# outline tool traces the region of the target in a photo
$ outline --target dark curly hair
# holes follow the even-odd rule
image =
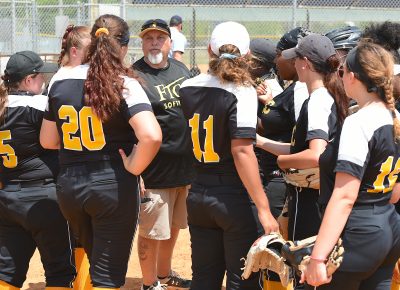
[[[388,21],[382,23],[372,24],[366,27],[361,36],[365,40],[370,41],[383,47],[390,52],[393,56],[396,63],[400,63],[400,55],[398,51],[400,47],[400,23],[396,23]]]

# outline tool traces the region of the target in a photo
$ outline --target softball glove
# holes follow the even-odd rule
[[[247,279],[252,272],[257,272],[260,270],[269,270],[278,274],[281,280],[281,284],[285,287],[292,282],[295,271],[300,276],[302,271],[305,269],[310,260],[311,253],[316,240],[316,236],[311,237],[303,240],[293,242],[291,241],[285,241],[279,233],[272,233],[271,234],[262,236],[253,244],[248,253],[243,270],[242,279]],[[340,265],[343,260],[343,256],[344,250],[342,246],[342,241],[340,238],[327,259],[326,265],[328,276],[332,275]]]
[[[287,183],[291,184],[297,187],[304,187],[308,188],[319,189],[320,187],[319,172],[319,167],[314,167],[316,168],[302,169],[288,169],[283,175],[286,182]]]
[[[306,268],[307,264],[310,262],[310,258],[317,236],[314,236],[303,240],[292,242],[287,242],[282,248],[281,254],[285,259],[286,263],[290,264],[294,269],[300,277],[302,271]],[[343,260],[344,249],[342,245],[342,241],[340,237],[338,241],[335,245],[327,259],[326,263],[327,273],[329,278],[338,268],[341,264]]]

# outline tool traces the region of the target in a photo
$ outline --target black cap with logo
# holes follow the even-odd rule
[[[7,81],[12,82],[16,82],[21,80],[27,76],[31,74],[42,73],[53,73],[57,71],[58,67],[56,64],[46,63],[45,64],[39,55],[32,51],[23,51],[15,53],[11,56],[7,63],[4,73],[7,77]]]
[[[170,29],[168,25],[164,20],[160,19],[152,19],[148,20],[143,24],[141,28],[141,32],[139,33],[139,37],[143,38],[144,35],[148,32],[154,30],[160,31],[166,34],[170,37],[171,37],[171,34]]]

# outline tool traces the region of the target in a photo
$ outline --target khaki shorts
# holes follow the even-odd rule
[[[163,189],[146,189],[144,200],[140,207],[139,226],[139,235],[145,238],[157,240],[166,240],[170,238],[171,234],[171,228],[185,229],[188,225],[187,220],[187,213],[186,200],[188,193],[189,186]]]

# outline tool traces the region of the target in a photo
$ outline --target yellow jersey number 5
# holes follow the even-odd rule
[[[105,146],[106,142],[101,121],[99,120],[90,107],[85,106],[78,112],[72,105],[64,105],[59,108],[58,115],[61,120],[67,120],[67,122],[63,123],[61,127],[63,134],[63,143],[65,149],[77,151],[82,151],[84,146],[89,151],[101,150]],[[74,136],[79,129],[80,133],[80,137]]]
[[[2,156],[3,162],[3,166],[7,168],[14,168],[16,167],[18,163],[18,159],[15,153],[15,151],[9,144],[5,144],[6,139],[7,140],[11,140],[11,132],[10,130],[6,130],[4,131],[0,131],[0,156]]]
[[[196,158],[201,163],[203,158],[204,163],[215,163],[220,161],[219,155],[214,151],[213,138],[213,129],[214,115],[209,115],[207,119],[203,123],[203,127],[206,131],[205,139],[204,144],[204,151],[201,150],[199,136],[200,118],[200,114],[195,113],[189,121],[189,125],[191,128],[191,137],[193,145],[193,151]]]

